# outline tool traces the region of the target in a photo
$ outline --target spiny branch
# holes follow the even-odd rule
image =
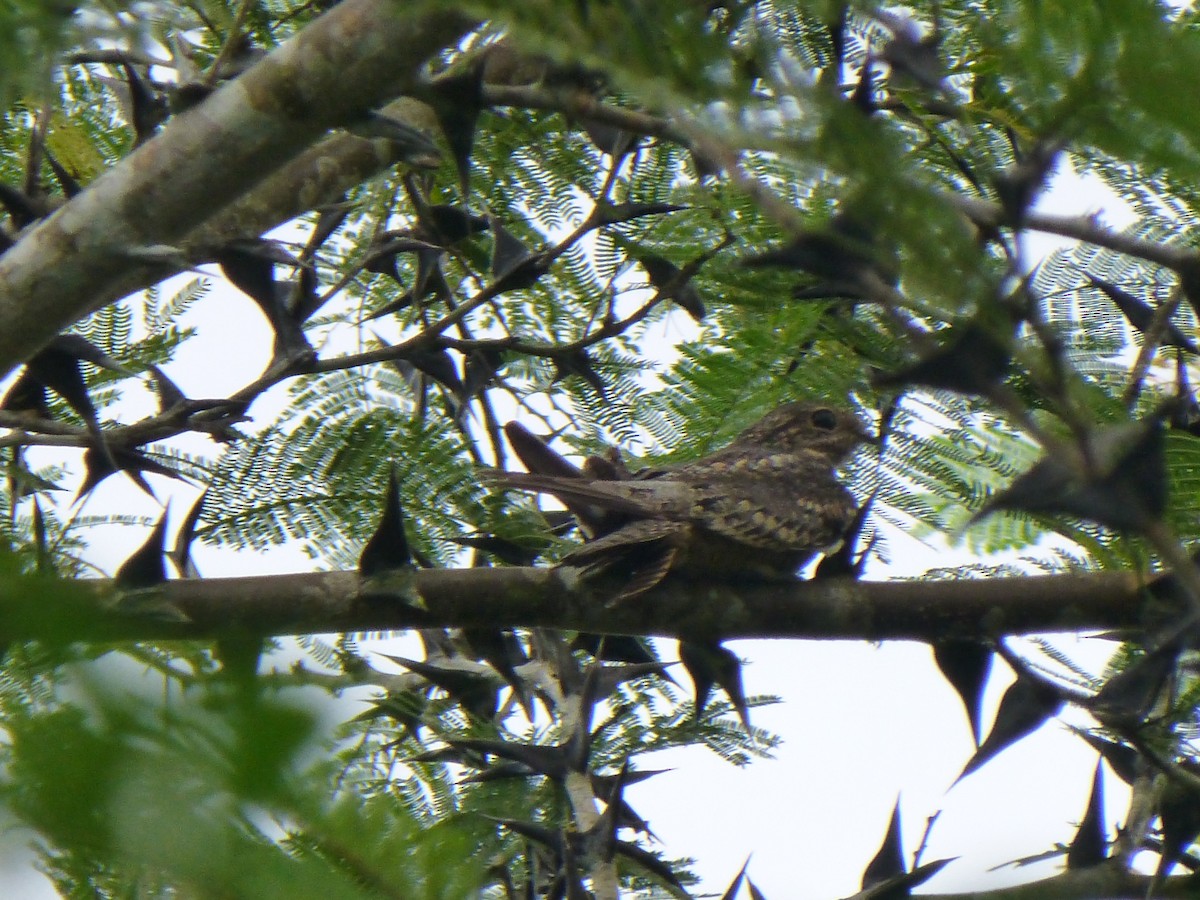
[[[778,638],[930,641],[952,635],[968,638],[996,638],[1006,634],[1136,629],[1171,612],[1153,599],[1166,593],[1133,573],[1082,573],[1009,579],[872,582],[837,579],[780,583],[694,583],[672,578],[637,600],[611,607],[605,604],[604,584],[590,587],[554,569],[514,567],[420,570],[401,589],[363,583],[355,571],[172,581],[149,591],[121,596],[109,581],[52,582],[19,577],[0,583],[0,636],[10,640],[105,641],[211,637],[233,627],[263,635],[395,630],[419,627],[542,627],[598,633],[716,638]]]

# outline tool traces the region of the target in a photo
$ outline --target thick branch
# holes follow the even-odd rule
[[[1140,898],[1150,896],[1149,890],[1154,880],[1149,876],[1125,871],[1117,866],[1107,864],[1083,869],[1065,871],[1056,876],[1017,886],[960,893],[933,893],[926,895],[931,900],[1101,900],[1105,898]],[[1156,887],[1153,896],[1160,898],[1189,898],[1197,896],[1197,884],[1193,877],[1175,877],[1167,879]]]
[[[161,133],[97,179],[85,190],[25,236],[0,259],[0,372],[8,370],[82,315],[100,307],[128,288],[130,267],[145,269],[143,250],[176,244],[334,127],[349,123],[415,85],[420,64],[460,35],[469,24],[465,18],[450,11],[417,17],[389,0],[346,0],[234,81],[175,119]]]
[[[0,635],[7,639],[120,640],[210,637],[232,627],[262,635],[393,630],[431,626],[545,627],[603,633],[726,638],[908,639],[929,641],[950,636],[974,637],[1139,627],[1164,611],[1149,601],[1144,582],[1134,573],[1095,573],[987,580],[864,582],[841,579],[780,584],[694,584],[675,578],[639,600],[610,608],[599,593],[550,568],[476,568],[420,571],[414,574],[420,605],[406,601],[403,590],[372,583],[366,592],[357,573],[345,572],[173,581],[156,590],[119,597],[108,582],[53,582],[13,579],[0,586]]]

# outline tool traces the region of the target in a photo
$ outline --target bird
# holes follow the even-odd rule
[[[623,586],[608,602],[617,603],[646,593],[673,571],[694,578],[778,580],[791,577],[816,554],[838,543],[858,510],[853,495],[835,478],[834,469],[861,443],[874,441],[852,412],[821,404],[792,402],[776,407],[723,448],[697,461],[642,469],[630,475],[595,469],[578,470],[576,474],[538,474],[493,470],[487,477],[502,487],[555,495],[571,509],[605,510],[604,527],[560,560],[558,566],[579,569],[585,579],[611,574],[624,578]]]

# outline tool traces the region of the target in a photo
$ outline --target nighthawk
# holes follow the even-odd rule
[[[624,586],[613,600],[632,598],[652,588],[673,570],[694,577],[778,579],[791,576],[816,553],[839,542],[857,511],[853,497],[835,478],[834,469],[860,442],[870,439],[853,413],[824,405],[790,402],[775,409],[725,447],[697,461],[629,472],[609,461],[595,460],[589,468],[569,474],[492,473],[492,479],[507,487],[555,495],[573,511],[590,540],[563,558],[559,565],[580,569],[585,578],[609,574],[623,576]]]

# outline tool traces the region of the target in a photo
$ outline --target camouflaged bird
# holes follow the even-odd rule
[[[608,573],[623,575],[626,583],[614,601],[633,597],[651,589],[673,570],[691,576],[774,578],[790,577],[816,553],[837,543],[857,513],[853,496],[836,480],[833,470],[859,443],[870,439],[852,413],[823,405],[788,403],[773,410],[724,448],[693,462],[627,473],[621,465],[598,459],[582,471],[560,458],[548,460],[556,474],[491,473],[491,479],[507,487],[555,495],[573,511],[591,540],[564,557],[558,565],[580,569],[586,578]],[[517,452],[529,465],[528,453]]]

